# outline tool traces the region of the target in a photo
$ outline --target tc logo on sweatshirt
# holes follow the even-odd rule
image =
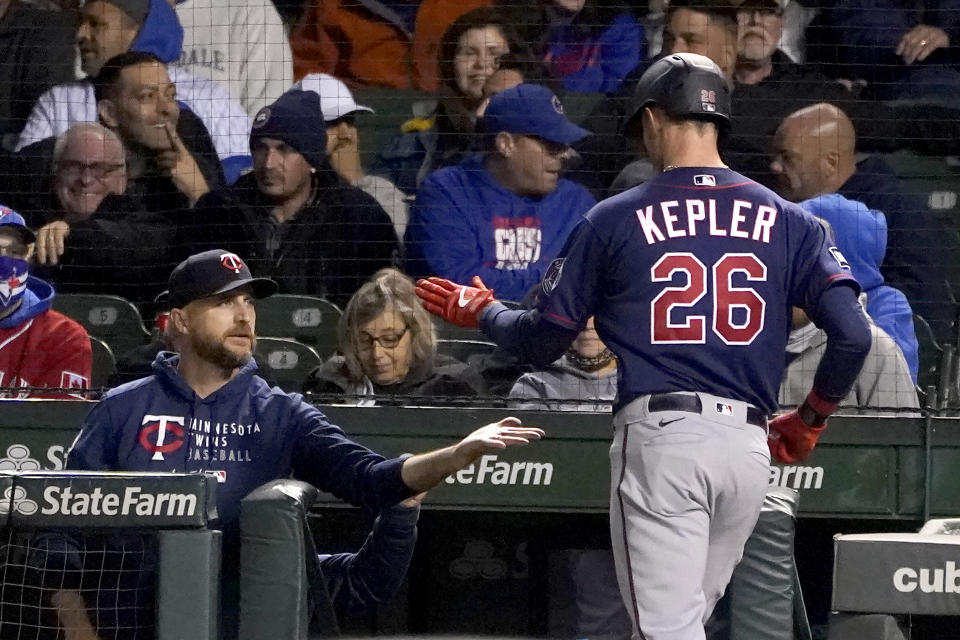
[[[185,433],[183,428],[184,424],[184,417],[180,416],[152,415],[145,415],[142,421],[138,439],[141,446],[153,455],[151,460],[164,460],[163,454],[170,453],[180,448],[184,442]]]

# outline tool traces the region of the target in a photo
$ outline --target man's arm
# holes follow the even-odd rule
[[[859,303],[856,288],[841,283],[828,289],[820,297],[815,307],[804,310],[827,335],[827,345],[816,371],[812,388],[799,408],[770,421],[770,436],[768,443],[772,458],[783,463],[794,463],[804,460],[812,451],[829,417],[848,393],[857,379],[872,343],[871,335],[865,313]]]
[[[375,604],[388,601],[395,593],[406,575],[415,546],[420,505],[424,494],[420,494],[380,513],[374,523],[372,529],[358,553],[342,553],[321,557],[321,570],[336,611],[356,612],[364,610]]]
[[[430,452],[412,456],[404,460],[401,470],[402,481],[413,491],[419,492],[427,491],[441,482],[448,476],[472,463],[484,454],[512,446],[525,445],[544,436],[544,431],[538,428],[522,426],[521,421],[512,416],[480,428],[470,434],[457,444]]]

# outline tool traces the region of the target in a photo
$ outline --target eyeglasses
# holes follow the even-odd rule
[[[361,335],[359,339],[359,345],[360,349],[368,351],[373,348],[374,343],[379,344],[382,348],[390,350],[395,349],[408,331],[408,328],[404,328],[403,331],[397,334],[387,334],[382,336],[376,337],[365,334]]]
[[[98,180],[103,180],[113,173],[125,167],[125,163],[112,163],[102,162],[86,163],[82,161],[74,160],[63,160],[58,163],[58,169],[70,178],[75,178],[81,175],[84,170],[89,170],[92,175]]]

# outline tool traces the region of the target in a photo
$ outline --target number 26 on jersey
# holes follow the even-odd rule
[[[682,309],[695,306],[708,292],[708,267],[690,252],[665,253],[651,268],[651,281],[656,282],[672,282],[678,272],[685,274],[687,281],[684,286],[666,286],[651,302],[651,343],[656,344],[703,344],[706,340],[707,315],[688,314],[678,321],[674,321],[671,314],[682,315]],[[728,345],[749,345],[763,329],[766,303],[754,288],[733,286],[733,274],[742,274],[747,282],[766,282],[768,269],[753,253],[726,253],[710,269],[712,300],[712,331]]]

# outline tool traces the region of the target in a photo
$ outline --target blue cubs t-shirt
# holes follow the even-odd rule
[[[644,394],[677,391],[701,391],[748,402],[768,412],[776,411],[793,306],[814,310],[823,291],[842,282],[857,287],[843,256],[832,246],[823,227],[812,215],[736,172],[723,168],[681,168],[664,172],[643,185],[600,203],[585,216],[545,275],[537,307],[548,321],[572,329],[581,329],[589,316],[594,315],[599,336],[619,358],[619,407]]]

